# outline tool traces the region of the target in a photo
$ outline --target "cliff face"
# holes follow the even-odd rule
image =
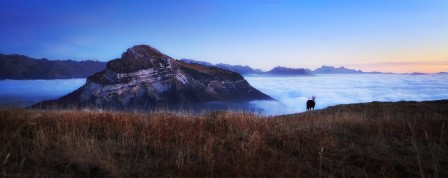
[[[214,67],[209,67],[197,64],[190,64],[175,60],[170,57],[147,45],[139,45],[128,49],[121,58],[110,61],[107,65],[106,69],[91,76],[87,80],[85,85],[76,91],[55,101],[51,101],[43,102],[44,105],[54,104],[61,105],[80,105],[82,106],[91,105],[99,107],[103,106],[108,107],[129,107],[136,106],[140,107],[175,104],[198,103],[213,101],[228,101],[235,102],[255,100],[269,100],[273,98],[252,87],[240,74]]]

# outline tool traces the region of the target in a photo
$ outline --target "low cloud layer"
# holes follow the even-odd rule
[[[403,100],[410,101],[420,101],[431,100],[448,99],[448,75],[413,75],[381,74],[377,75],[371,74],[363,75],[320,75],[305,77],[271,77],[245,76],[246,80],[254,87],[278,100],[280,102],[266,101],[256,101],[252,102],[253,105],[262,109],[264,114],[272,115],[302,112],[306,111],[306,101],[313,96],[316,96],[316,109],[320,109],[339,104],[360,103],[376,101],[399,101]]]
[[[59,80],[0,80],[0,104],[8,103],[9,104],[13,103],[29,105],[35,103],[39,101],[50,99],[56,99],[75,90],[81,86],[85,83],[86,79],[63,79]]]
[[[411,100],[418,101],[448,99],[448,75],[409,75],[387,74],[365,74],[361,75],[321,75],[301,77],[269,77],[247,76],[245,77],[250,84],[261,91],[273,97],[279,101],[255,101],[251,102],[251,110],[269,115],[286,114],[301,112],[306,110],[306,101],[313,96],[316,96],[316,109],[320,109],[339,104],[360,103],[376,101],[390,101]],[[42,100],[55,99],[71,92],[77,89],[85,83],[85,79],[70,79],[66,80],[4,80],[0,81],[0,104],[16,103],[26,106]]]

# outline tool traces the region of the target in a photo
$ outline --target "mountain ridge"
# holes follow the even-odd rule
[[[279,66],[278,66],[268,71],[263,74],[278,75],[313,75],[312,71],[310,69],[298,68],[291,68]]]
[[[180,59],[184,62],[204,65],[218,67],[240,73],[240,74],[245,75],[257,74],[258,75],[303,75],[326,74],[382,74],[382,72],[365,72],[361,70],[351,69],[346,68],[342,66],[337,68],[332,66],[328,66],[324,65],[319,68],[312,70],[305,68],[293,68],[281,66],[274,67],[274,68],[268,71],[263,71],[260,69],[254,69],[249,66],[223,64],[223,63],[216,64],[212,64],[208,62],[203,61],[199,61],[191,59]]]
[[[65,60],[49,60],[45,58],[39,59],[32,58],[24,55],[14,54],[7,55],[5,54],[0,54],[0,79],[20,79],[18,80],[26,79],[58,79],[81,78],[85,78],[105,68],[106,66],[106,62],[102,62],[90,60],[83,61]]]

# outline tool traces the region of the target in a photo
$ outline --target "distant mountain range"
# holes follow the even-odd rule
[[[181,61],[192,64],[200,64],[202,65],[216,67],[228,70],[239,73],[243,75],[255,74],[264,75],[311,75],[313,74],[311,70],[307,69],[299,68],[290,68],[278,66],[269,71],[265,72],[260,69],[254,69],[249,66],[236,65],[232,65],[220,63],[215,65],[207,62],[194,60],[190,59],[181,59]]]
[[[15,54],[9,55],[0,54],[0,79],[57,79],[80,78],[85,78],[93,74],[106,68],[106,62],[102,62],[90,60],[85,61],[61,60],[35,59],[23,55],[19,55]]]
[[[217,67],[233,71],[239,73],[243,75],[253,74],[266,75],[302,75],[325,74],[368,74],[366,73],[375,74],[379,74],[382,72],[364,72],[360,70],[350,69],[343,67],[338,67],[338,68],[331,66],[323,66],[313,71],[309,69],[303,68],[290,68],[286,67],[278,66],[274,68],[269,71],[265,72],[259,69],[254,69],[248,66],[234,65],[224,64],[220,63],[215,65],[208,62],[192,60],[193,59],[181,59],[181,61],[188,63],[205,65],[206,66],[210,66]]]
[[[263,71],[259,69],[254,69],[249,66],[236,65],[232,65],[220,63],[215,65],[208,62],[194,60],[192,59],[180,59],[180,61],[187,63],[194,64],[198,64],[211,67],[216,67],[228,70],[239,73],[243,75],[252,74],[259,74],[263,73]]]
[[[359,74],[364,73],[364,72],[360,70],[348,69],[344,67],[340,67],[338,68],[331,66],[325,66],[325,65],[313,71],[314,73],[319,74]]]
[[[313,72],[311,70],[302,68],[290,68],[278,66],[271,70],[263,73],[263,74],[274,75],[313,75]]]
[[[22,55],[14,54],[10,55],[0,54],[0,80],[5,79],[57,79],[80,78],[86,78],[89,76],[106,68],[106,62],[102,62],[91,60],[84,61],[64,60],[60,60],[36,59]],[[278,75],[286,76],[301,75],[328,74],[382,74],[382,72],[365,72],[361,70],[350,69],[343,67],[323,66],[314,70],[303,68],[291,68],[278,66],[266,72],[259,69],[255,69],[249,66],[222,64],[224,63],[214,64],[207,62],[190,59],[180,59],[180,61],[191,64],[198,64],[210,67],[215,67],[235,72],[244,75],[265,75],[269,76]],[[424,75],[427,73],[419,73],[415,72],[407,74],[414,75]],[[439,72],[438,74],[448,74],[447,72]]]

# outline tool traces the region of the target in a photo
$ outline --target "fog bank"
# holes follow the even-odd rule
[[[360,103],[376,101],[398,101],[402,100],[411,101],[420,101],[431,100],[448,99],[448,75],[437,74],[431,75],[411,75],[389,74],[340,74],[336,75],[320,75],[301,77],[273,77],[251,76],[245,76],[245,78],[252,86],[269,95],[280,102],[264,101],[255,101],[250,103],[262,109],[264,114],[286,114],[306,111],[306,101],[313,96],[316,96],[316,109],[321,109],[330,106],[340,104]]]

